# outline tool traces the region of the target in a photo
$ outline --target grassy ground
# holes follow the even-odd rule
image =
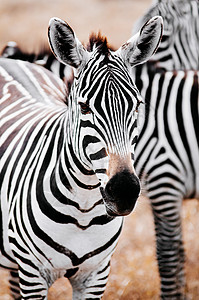
[[[150,0],[58,0],[0,0],[0,50],[8,41],[13,40],[17,41],[20,46],[29,51],[38,51],[42,44],[47,43],[47,30],[48,22],[51,17],[56,16],[64,19],[72,26],[81,42],[87,43],[89,34],[93,31],[97,33],[100,29],[102,34],[107,36],[108,40],[114,47],[118,47],[130,37],[133,24],[138,17],[144,12],[151,2]],[[126,218],[124,228],[111,264],[111,272],[106,291],[103,298],[105,300],[154,300],[158,299],[159,291],[159,279],[155,254],[155,242],[153,221],[149,205],[147,199],[141,198],[135,212]],[[185,245],[187,256],[186,264],[187,282],[187,291],[189,300],[199,300],[199,241],[198,237],[199,229],[198,214],[199,216],[199,203],[195,200],[184,202],[182,214]],[[66,279],[60,279],[50,288],[49,295],[49,300],[55,300],[71,299],[71,288]],[[0,300],[11,300],[8,287],[8,273],[5,271],[0,271]]]

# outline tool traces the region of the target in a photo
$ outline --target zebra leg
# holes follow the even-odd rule
[[[182,239],[181,216],[180,217],[181,210],[181,206],[182,200],[178,198],[174,201],[172,196],[172,201],[166,200],[162,198],[162,192],[160,198],[151,196],[152,206],[154,217],[156,234],[157,252],[157,256],[158,260],[159,270],[161,281],[161,299],[169,300],[180,299],[185,299],[184,292],[185,281],[184,276],[184,249]]]
[[[99,267],[94,271],[86,274],[84,273],[83,275],[77,274],[78,275],[70,278],[69,279],[71,284],[73,288],[73,300],[78,300],[93,299],[97,300],[101,299],[104,293],[106,286],[110,269],[110,260],[109,260],[105,262]]]
[[[47,282],[41,274],[41,272],[37,269],[30,268],[30,270],[25,270],[20,267],[20,270],[18,271],[19,277],[19,286],[21,295],[21,299],[25,300],[26,299],[30,299],[45,300],[47,299],[48,287]],[[42,274],[43,276],[43,271]]]
[[[29,273],[30,277],[28,278],[27,279],[28,272],[26,272],[10,271],[9,281],[11,294],[13,298],[18,300],[21,299],[30,299],[28,298],[36,299],[40,300],[47,299],[47,292],[48,288],[46,288],[46,282],[40,275],[39,278],[33,274]],[[26,280],[24,276],[24,275],[26,275]]]
[[[20,289],[19,284],[19,278],[18,271],[10,271],[9,281],[11,294],[12,295],[14,299],[21,299]]]

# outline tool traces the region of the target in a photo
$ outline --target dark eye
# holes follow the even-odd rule
[[[81,113],[85,115],[86,114],[87,114],[91,113],[91,109],[90,109],[89,105],[85,104],[87,103],[79,102],[80,107],[81,109]]]

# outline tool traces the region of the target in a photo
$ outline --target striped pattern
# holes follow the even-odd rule
[[[180,6],[166,1],[160,1],[141,22],[148,20],[149,15],[160,14],[164,17],[164,36],[157,52],[153,57],[154,63],[148,63],[143,66],[136,66],[134,74],[135,82],[141,92],[143,99],[146,99],[146,104],[141,106],[142,114],[140,111],[138,121],[140,137],[136,149],[136,159],[135,163],[136,171],[141,179],[143,192],[150,198],[155,219],[157,240],[157,252],[161,281],[161,294],[163,299],[183,299],[184,287],[184,251],[182,240],[180,213],[181,209],[181,200],[186,197],[198,197],[199,184],[197,174],[197,166],[198,140],[197,136],[198,120],[198,71],[165,72],[165,69],[191,68],[198,69],[198,53],[196,48],[199,43],[193,43],[198,36],[198,4],[194,0],[182,6],[180,2]],[[114,121],[110,120],[110,127],[116,132],[117,117]],[[193,45],[193,57],[190,53],[190,48],[184,45]],[[174,27],[178,29],[174,38]],[[187,21],[191,17],[191,22]],[[21,59],[24,59],[22,53]]]
[[[79,94],[79,101],[86,99],[92,99],[86,103],[94,114],[94,123],[108,146],[109,152],[117,154],[121,154],[124,156],[128,155],[130,147],[132,153],[137,138],[136,121],[136,111],[133,118],[131,112],[134,112],[137,104],[130,99],[140,99],[140,95],[138,91],[135,87],[133,88],[133,82],[127,71],[125,73],[124,65],[120,58],[110,56],[109,61],[109,66],[112,71],[111,75],[107,70],[106,65],[98,70],[97,75],[95,71],[96,66],[94,66],[92,60],[88,65],[88,69],[93,75],[89,79],[91,85],[86,85],[84,89],[82,89],[83,81],[85,80],[80,73],[79,77],[81,77],[80,84],[81,91]],[[93,91],[97,90],[97,97],[95,97],[95,101],[92,100],[93,96]],[[79,146],[78,142],[82,140],[78,138],[76,142],[77,146],[79,150]],[[76,138],[76,134],[74,132],[74,138]],[[103,81],[99,79],[103,77]],[[97,58],[100,62],[100,58]],[[120,89],[117,89],[119,85]]]
[[[64,275],[69,277],[77,272],[78,281],[80,285],[75,294],[77,299],[83,298],[85,293],[85,298],[95,298],[103,293],[109,272],[109,261],[121,230],[122,218],[113,219],[107,215],[99,190],[99,185],[93,172],[89,171],[77,158],[68,136],[72,126],[68,126],[68,110],[64,103],[64,89],[63,84],[41,68],[18,61],[1,60],[1,66],[0,70],[2,87],[1,104],[1,151],[2,155],[1,160],[1,202],[3,239],[1,243],[1,251],[4,257],[0,259],[1,266],[18,270],[17,262],[20,267],[19,271],[21,292],[24,299],[36,298],[43,299],[46,295],[46,291],[56,278]],[[92,278],[88,279],[89,285],[93,287],[83,292],[83,278],[92,271],[94,272],[93,276],[98,282],[96,288]],[[17,288],[11,279],[13,294],[17,293]],[[16,74],[20,75],[20,81],[15,80]],[[77,132],[79,126],[75,127],[73,133]],[[82,280],[80,275],[83,270],[84,274]],[[82,119],[83,123],[90,122]],[[94,139],[93,143],[99,142]],[[81,297],[77,298],[79,292]],[[90,240],[91,236],[94,241]]]
[[[141,67],[137,67],[135,73],[136,83],[146,101],[145,110],[143,114],[145,117],[144,122],[140,113],[139,123],[141,127],[135,153],[135,167],[142,184],[143,191],[150,199],[154,216],[157,242],[157,252],[161,282],[161,292],[162,299],[184,299],[184,250],[182,242],[181,217],[181,207],[183,198],[199,198],[199,171],[197,166],[199,165],[199,140],[198,136],[199,122],[199,72],[195,71],[182,71],[168,72],[154,70],[154,64],[148,63]]]
[[[138,93],[120,58],[111,56],[109,60],[110,73],[105,66],[97,70],[96,65],[103,64],[103,56],[97,53],[96,59],[89,62],[83,77],[81,73],[76,77],[70,97],[66,99],[64,84],[51,73],[38,66],[17,60],[1,59],[0,75],[1,89],[1,221],[2,228],[0,265],[11,270],[11,291],[15,297],[19,296],[19,289],[23,299],[37,298],[45,300],[48,287],[59,277],[64,275],[70,279],[74,292],[74,299],[98,299],[103,293],[107,280],[110,267],[109,262],[121,231],[123,217],[113,218],[107,214],[99,188],[101,182],[107,178],[107,153],[123,157],[133,151],[137,135],[136,117],[135,109],[137,104]],[[89,108],[93,112],[84,114],[84,107],[80,105],[84,99],[90,99]],[[92,81],[92,85],[86,83]]]
[[[41,67],[20,60],[0,59],[1,108],[1,196],[0,219],[1,229],[0,252],[0,266],[10,269],[10,281],[12,294],[15,298],[32,299],[46,299],[48,288],[58,278],[62,276],[69,278],[73,288],[73,299],[100,299],[104,292],[110,268],[110,260],[122,228],[123,216],[129,214],[133,209],[140,192],[140,184],[133,167],[135,146],[138,134],[137,125],[138,108],[141,102],[139,93],[130,75],[132,66],[149,59],[158,46],[162,32],[162,19],[157,16],[148,21],[139,33],[115,52],[109,50],[106,39],[92,36],[87,51],[81,44],[68,24],[58,18],[50,19],[49,36],[51,47],[58,59],[75,68],[74,81],[68,96],[64,82],[50,72]]]
[[[168,71],[179,70],[199,70],[199,42],[198,44],[199,36],[199,4],[198,0],[158,0],[160,1],[155,1],[154,5],[150,8],[146,14],[139,20],[134,28],[135,33],[140,26],[141,26],[149,19],[153,16],[158,15],[162,16],[164,21],[164,28],[163,37],[159,47],[153,58],[153,61],[156,62],[158,67],[163,68]]]
[[[136,85],[147,102],[143,111],[143,117],[139,117],[140,132],[135,155],[135,166],[142,183],[143,190],[150,199],[154,216],[157,244],[157,254],[161,284],[161,299],[184,299],[185,293],[184,260],[185,260],[181,225],[181,207],[183,198],[199,198],[198,159],[199,159],[198,150],[199,141],[198,137],[199,119],[198,113],[199,97],[199,81],[198,77],[199,63],[199,2],[195,0],[158,0],[150,10],[138,22],[138,27],[150,17],[158,13],[164,18],[164,31],[161,43],[151,62],[141,67],[137,67],[134,74]]]
[[[42,66],[47,69],[51,71],[67,83],[71,83],[71,80],[73,80],[73,70],[70,65],[65,65],[59,62],[58,61],[48,47],[42,50],[38,53],[33,53],[35,52],[29,53],[24,51],[20,48],[19,47],[16,42],[11,41],[7,43],[7,44],[3,49],[1,53],[1,56],[5,58],[17,59],[30,62]]]

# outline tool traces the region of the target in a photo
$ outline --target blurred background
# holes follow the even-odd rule
[[[151,4],[153,0],[35,0],[0,0],[0,52],[7,42],[12,40],[17,42],[20,47],[25,51],[32,52],[38,52],[43,46],[47,44],[47,31],[49,19],[55,16],[66,20],[76,33],[80,41],[86,44],[91,32],[100,32],[107,37],[109,44],[115,48],[119,47],[130,38],[134,22],[143,14]],[[153,220],[148,199],[141,197],[135,211],[129,216],[125,218],[124,228],[114,255],[111,262],[111,271],[106,291],[102,300],[155,300],[159,299],[159,278],[155,254],[155,241]],[[199,203],[195,200],[184,202],[182,213],[184,239],[187,256],[186,261],[187,285],[187,290],[188,300],[195,300],[199,299],[199,226],[198,218],[199,212]],[[49,295],[49,300],[62,300],[71,299],[72,295],[72,291],[70,286],[66,279],[60,279],[50,288]],[[8,287],[8,273],[0,269],[0,300],[11,300]]]
[[[141,15],[150,4],[152,0],[66,0],[0,0],[0,49],[8,40],[14,40],[27,49],[37,51],[41,44],[42,43],[47,43],[47,30],[49,19],[54,16],[61,18],[68,22],[82,42],[87,43],[90,32],[97,32],[100,30],[102,34],[107,36],[109,42],[117,48],[131,36],[131,32],[134,21]]]

